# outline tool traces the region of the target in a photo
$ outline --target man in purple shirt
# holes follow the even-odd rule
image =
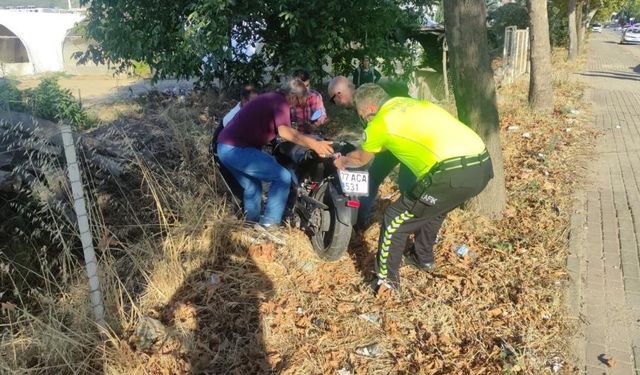
[[[283,90],[260,95],[243,107],[219,135],[217,149],[219,158],[223,165],[228,168],[244,190],[243,200],[246,220],[259,223],[266,227],[278,226],[281,222],[290,190],[292,178],[289,171],[277,163],[273,157],[262,152],[261,148],[278,136],[286,140],[311,149],[324,158],[333,153],[330,143],[306,136],[291,128],[290,107],[305,103],[308,93],[306,86],[298,79],[293,79],[287,83]],[[262,182],[270,182],[264,214],[261,217],[262,189]]]

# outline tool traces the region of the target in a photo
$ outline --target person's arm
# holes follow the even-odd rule
[[[283,125],[277,126],[278,133],[282,138],[286,140],[311,149],[317,153],[321,157],[326,157],[330,155],[334,152],[330,142],[320,141],[308,136],[306,136],[294,129],[289,126]]]
[[[241,108],[239,103],[235,106],[224,116],[223,121],[223,126],[226,127],[240,110]]]
[[[373,70],[374,74],[374,83],[378,83],[378,82],[381,78],[381,74],[378,70],[374,68]]]
[[[337,158],[334,163],[337,168],[342,169],[351,167],[355,168],[363,166],[370,162],[374,157],[376,153],[382,152],[385,148],[387,136],[386,124],[383,118],[379,116],[375,116],[369,123],[364,133],[365,139],[360,148],[342,157]]]
[[[322,125],[328,121],[328,119],[321,94],[314,92],[311,94],[310,113],[312,114],[318,110],[322,112],[321,117],[312,124],[315,126]]]
[[[353,84],[357,87],[359,86],[360,80],[360,70],[359,68],[355,68],[353,72]]]
[[[356,168],[361,167],[369,163],[376,155],[373,153],[358,149],[344,156],[337,158],[334,163],[337,168],[343,170],[346,168]]]

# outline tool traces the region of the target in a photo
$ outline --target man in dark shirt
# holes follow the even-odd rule
[[[282,91],[268,93],[260,95],[245,105],[219,135],[217,149],[219,158],[223,165],[228,168],[244,190],[243,198],[246,220],[259,223],[266,227],[276,226],[280,225],[290,190],[292,178],[289,171],[277,163],[273,157],[262,152],[261,148],[271,142],[276,136],[313,150],[320,156],[325,157],[333,153],[330,143],[306,136],[291,128],[290,107],[304,104],[308,94],[306,86],[298,79],[292,79]],[[264,214],[261,217],[262,189],[262,182],[269,182],[270,185]]]
[[[362,60],[358,68],[355,69],[353,73],[353,82],[356,87],[358,87],[366,83],[377,83],[381,77],[381,73],[370,65],[370,57],[365,55]]]

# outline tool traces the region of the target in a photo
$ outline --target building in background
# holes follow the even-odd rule
[[[78,66],[72,56],[74,52],[84,51],[89,43],[82,37],[73,35],[72,31],[77,23],[85,18],[84,9],[53,9],[30,7],[15,7],[11,8],[0,9],[0,77],[11,75],[29,75],[50,72],[64,71],[76,74],[107,74],[107,66],[90,63],[86,65]]]

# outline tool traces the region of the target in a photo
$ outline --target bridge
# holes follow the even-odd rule
[[[37,8],[35,9],[0,9],[0,76],[9,75],[26,75],[47,72],[62,71],[64,67],[63,45],[68,32],[78,22],[84,18],[84,14],[79,12],[60,11]]]

